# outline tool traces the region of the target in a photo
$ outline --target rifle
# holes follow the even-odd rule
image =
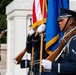
[[[22,58],[26,52],[27,51],[26,48],[16,56],[13,60],[16,64],[19,64],[20,63]]]
[[[72,36],[76,33],[76,27],[74,27],[71,31],[67,33],[67,35],[62,38],[58,47],[55,51],[54,49],[54,52],[47,57],[46,59],[52,61],[54,61],[57,56],[63,47],[64,47],[65,43],[67,43]]]
[[[0,62],[1,60],[1,40],[2,36],[6,33],[4,32],[7,32],[7,29],[0,32]]]
[[[3,30],[0,34],[0,39],[4,34],[6,31],[7,33],[7,28],[6,30]]]

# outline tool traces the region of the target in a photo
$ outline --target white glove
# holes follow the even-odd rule
[[[34,34],[36,32],[32,29],[30,29],[28,33],[30,35]]]
[[[13,62],[16,64],[18,64],[18,61],[14,59],[13,58]]]
[[[52,62],[48,60],[43,59],[42,61],[42,65],[44,68],[45,69],[51,69],[52,67]]]
[[[41,24],[37,29],[38,32],[40,33],[45,31],[45,24]]]

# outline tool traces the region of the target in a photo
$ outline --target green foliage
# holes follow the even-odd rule
[[[6,16],[5,11],[6,13],[6,7],[9,3],[13,1],[14,0],[0,0],[0,34],[2,30],[3,32],[3,30],[7,29],[7,25]],[[1,37],[0,42],[1,43],[7,43],[6,39],[7,41],[7,34],[6,33]]]

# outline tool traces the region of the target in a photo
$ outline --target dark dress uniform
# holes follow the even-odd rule
[[[52,63],[52,70],[50,71],[57,73],[57,75],[76,75],[76,34],[67,42],[66,46],[67,46],[63,53],[62,54],[58,61]]]
[[[27,37],[26,48],[27,52],[31,54],[32,52],[32,47],[34,47],[34,59],[35,65],[33,65],[33,67],[32,72],[33,70],[34,75],[39,75],[39,66],[40,64],[38,62],[41,62],[39,60],[40,58],[40,38],[39,33],[37,36],[33,36],[36,34],[33,34],[33,35],[29,37],[28,35]],[[31,66],[30,63],[32,61],[28,60],[22,60],[20,64],[21,68],[26,68],[29,67],[29,70],[28,75],[30,75]],[[45,59],[48,55],[45,50],[45,40],[44,38],[43,45],[43,53],[41,54],[43,54],[42,58]],[[42,75],[44,75],[44,71],[42,71]],[[25,67],[25,63],[27,63],[27,66]],[[38,63],[39,64],[35,64],[37,63]],[[38,61],[37,61],[37,60],[38,60]]]

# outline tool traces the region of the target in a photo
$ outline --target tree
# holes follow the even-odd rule
[[[3,32],[3,30],[7,29],[6,14],[5,15],[6,10],[5,12],[6,9],[6,6],[11,2],[14,0],[0,0],[0,34],[2,30]],[[5,33],[0,39],[0,43],[7,43],[7,33]]]

